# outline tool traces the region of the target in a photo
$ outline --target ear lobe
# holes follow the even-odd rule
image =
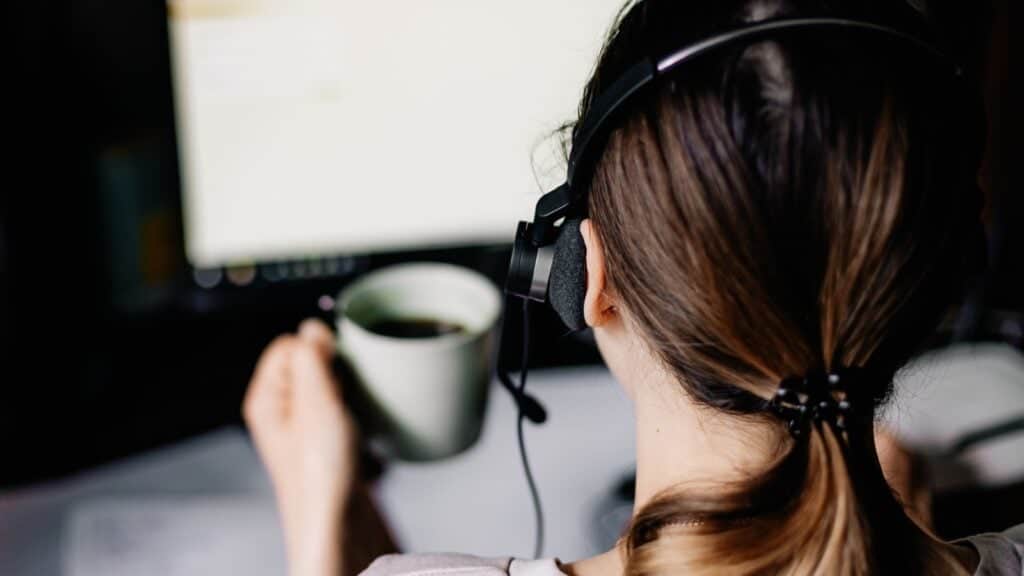
[[[603,247],[590,219],[586,219],[581,222],[580,230],[586,250],[586,289],[583,308],[584,318],[587,325],[593,327],[598,327],[609,321],[614,315],[615,307],[607,292],[605,261]]]

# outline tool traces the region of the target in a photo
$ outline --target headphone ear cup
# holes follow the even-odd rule
[[[555,244],[549,281],[548,302],[568,328],[574,331],[583,330],[586,326],[583,309],[586,290],[586,249],[580,230],[581,219],[567,219],[560,228]]]

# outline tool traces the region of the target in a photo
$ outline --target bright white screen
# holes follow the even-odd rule
[[[170,0],[169,9],[188,254],[193,265],[203,267],[332,254],[511,240],[516,220],[528,217],[538,193],[562,174],[549,133],[572,116],[604,36],[623,0]]]

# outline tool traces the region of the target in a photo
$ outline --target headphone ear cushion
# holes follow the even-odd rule
[[[560,228],[555,244],[551,270],[549,279],[548,302],[568,328],[574,331],[583,330],[586,326],[583,309],[586,290],[586,249],[580,230],[581,219],[567,219]]]

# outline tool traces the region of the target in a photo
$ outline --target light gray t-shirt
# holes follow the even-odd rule
[[[970,537],[957,542],[966,542],[972,545],[978,552],[980,559],[975,576],[1001,576],[1008,575],[1019,576],[1024,574],[1024,523],[1001,533],[983,534]]]
[[[444,554],[440,555],[390,555],[379,558],[363,572],[363,576],[565,576],[556,558],[529,560],[510,558],[483,558],[465,555]],[[968,543],[975,548],[979,555],[979,564],[974,576],[1024,576],[1024,523],[1003,533],[983,534],[963,539],[957,543]]]

